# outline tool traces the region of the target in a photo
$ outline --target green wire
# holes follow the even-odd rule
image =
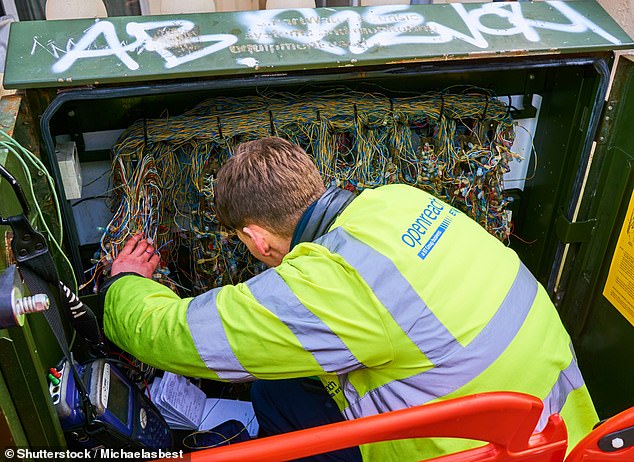
[[[75,291],[77,291],[77,285],[76,276],[72,265],[62,248],[63,236],[63,230],[60,204],[56,192],[54,180],[48,172],[41,161],[33,154],[22,146],[4,131],[0,130],[0,134],[4,136],[10,143],[4,141],[0,141],[0,146],[4,147],[15,156],[23,168],[36,211],[41,224],[44,228],[50,239],[54,243],[55,247],[67,265],[72,276],[72,281]],[[36,170],[42,173],[48,181],[52,196],[54,200],[56,213],[59,226],[59,236],[57,239],[51,231],[45,219],[33,187],[33,183],[31,173],[29,168],[22,156],[16,150],[16,148],[20,150],[27,159],[35,166]]]

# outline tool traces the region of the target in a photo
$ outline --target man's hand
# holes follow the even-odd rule
[[[111,277],[120,273],[127,272],[133,272],[148,278],[151,278],[160,261],[160,255],[156,253],[151,241],[143,238],[143,234],[138,234],[129,239],[113,262],[111,269]]]

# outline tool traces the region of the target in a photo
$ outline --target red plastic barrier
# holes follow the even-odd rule
[[[567,462],[634,462],[634,407],[620,413],[607,420],[597,427],[576,445],[565,460]],[[624,434],[621,432],[627,430]]]
[[[493,392],[462,397],[440,402],[329,425],[253,440],[246,442],[190,453],[191,460],[196,462],[285,461],[367,443],[405,438],[442,437],[464,438],[489,442],[484,446],[454,454],[439,457],[431,460],[446,462],[494,462],[498,461],[517,462],[563,462],[567,446],[567,434],[564,422],[558,414],[551,416],[545,429],[541,433],[532,434],[544,406],[539,399],[529,395],[509,392]]]

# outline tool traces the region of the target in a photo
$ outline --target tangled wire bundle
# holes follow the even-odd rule
[[[390,183],[406,183],[428,191],[468,214],[500,240],[506,240],[510,233],[509,199],[503,190],[503,176],[509,169],[509,162],[518,156],[511,151],[515,133],[508,105],[483,92],[433,93],[403,98],[391,98],[383,94],[348,92],[325,94],[276,94],[242,97],[219,97],[204,102],[182,115],[151,120],[140,120],[126,130],[113,148],[113,218],[102,237],[100,258],[93,271],[102,274],[129,236],[141,232],[153,239],[162,256],[162,265],[155,276],[178,290],[194,295],[223,284],[243,281],[263,269],[232,233],[219,225],[214,212],[214,181],[217,170],[240,142],[276,135],[302,146],[313,158],[326,183],[357,191]]]

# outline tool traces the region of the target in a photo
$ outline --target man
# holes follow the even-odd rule
[[[342,413],[326,411],[315,420],[351,419],[469,394],[500,390],[524,392],[544,399],[545,409],[537,429],[543,428],[550,413],[560,412],[567,423],[571,447],[590,430],[598,419],[575,360],[570,341],[547,294],[514,253],[463,213],[417,188],[394,184],[363,192],[357,197],[345,190],[325,187],[313,163],[302,149],[277,137],[241,144],[218,173],[215,195],[218,219],[234,229],[253,255],[272,267],[241,285],[220,287],[190,299],[180,299],[171,290],[148,279],[159,261],[151,244],[137,236],[128,243],[111,267],[115,278],[106,292],[104,322],[107,335],[116,343],[150,365],[190,376],[231,381],[256,381],[254,388],[254,406],[265,432],[285,431],[302,426],[309,417],[297,410],[298,395],[316,381],[266,381],[317,376],[337,404]],[[472,446],[459,440],[427,439],[397,441],[360,447],[365,460],[403,460],[430,457]]]

